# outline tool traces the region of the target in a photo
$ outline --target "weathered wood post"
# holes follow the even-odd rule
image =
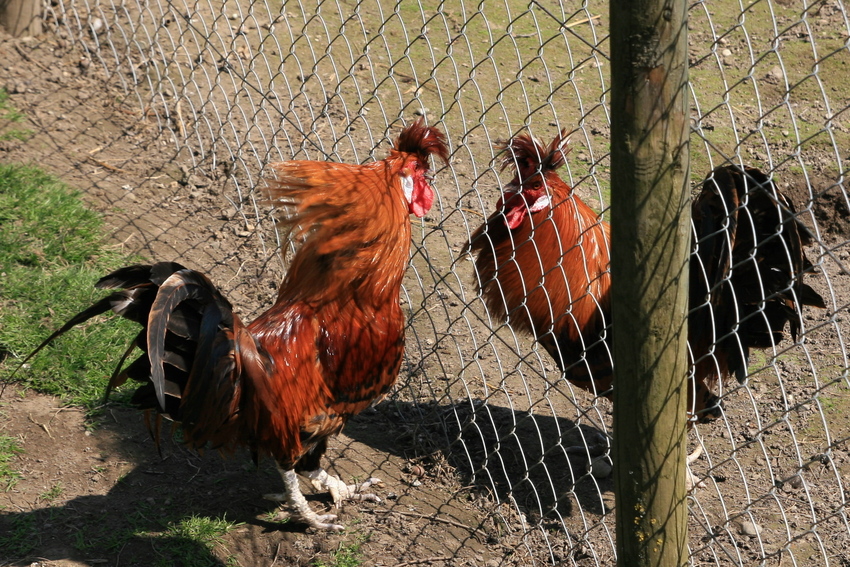
[[[617,553],[620,567],[677,567],[687,564],[687,514],[685,484],[687,371],[686,324],[690,232],[688,135],[689,131],[686,4],[683,0],[614,0],[610,1],[612,73],[612,289],[615,371],[614,406],[614,439]]]
[[[35,36],[41,34],[41,12],[42,0],[0,0],[0,26],[8,33],[14,37],[19,37],[25,35]]]

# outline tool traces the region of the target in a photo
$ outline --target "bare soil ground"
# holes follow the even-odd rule
[[[181,565],[201,557],[211,565],[331,565],[337,550],[359,543],[363,565],[419,565],[612,564],[612,482],[584,474],[570,481],[586,462],[557,460],[549,451],[561,442],[556,432],[573,429],[573,423],[517,419],[519,412],[491,403],[492,423],[505,424],[505,431],[484,427],[451,452],[437,451],[433,440],[459,435],[474,420],[468,408],[422,408],[391,400],[354,419],[329,450],[330,467],[345,478],[380,477],[382,504],[348,505],[339,513],[348,530],[342,534],[306,533],[302,526],[273,521],[274,506],[260,495],[281,489],[279,477],[269,461],[255,468],[248,455],[197,454],[166,440],[160,457],[137,411],[110,405],[94,420],[56,399],[9,388],[0,400],[0,434],[19,438],[24,451],[12,464],[24,477],[0,498],[0,532],[30,544],[19,553],[6,546],[0,565]],[[33,134],[25,141],[0,141],[0,161],[37,164],[83,191],[91,205],[105,214],[115,245],[150,258],[176,260],[209,273],[247,318],[272,300],[281,270],[270,235],[254,228],[222,195],[228,172],[216,171],[203,178],[187,170],[191,157],[161,136],[152,117],[60,36],[25,42],[0,35],[0,78]],[[843,336],[848,337],[846,313],[807,314],[812,330],[805,350],[794,350],[778,363],[785,381],[779,388],[771,368],[728,396],[725,422],[698,430],[713,460],[702,458],[693,468],[710,483],[692,502],[693,564],[744,564],[793,539],[785,551],[772,556],[769,565],[809,564],[827,556],[845,565],[850,549],[841,483],[850,479],[848,396],[839,379]],[[850,232],[845,190],[839,185],[819,196],[813,211],[826,245],[846,267]],[[204,549],[187,549],[183,535],[161,533],[167,524],[192,515],[222,517],[241,525],[222,538],[211,554]],[[534,515],[535,479],[554,476],[570,493],[541,497],[552,505],[561,498],[569,526],[589,535],[583,543],[569,540],[555,523]],[[825,297],[847,298],[850,279],[830,260],[828,281],[818,277],[813,284]],[[504,438],[522,440],[532,428],[553,446],[511,448]],[[800,205],[809,199],[808,186],[801,179],[784,180]],[[452,410],[459,431],[444,431],[435,414]],[[828,391],[804,369],[824,367]],[[547,454],[548,461],[525,477],[525,463]],[[730,513],[739,502],[752,502],[752,494],[760,495],[747,514]],[[753,415],[754,399],[770,425],[766,431]],[[514,456],[493,468],[494,446],[501,442],[499,457]],[[796,397],[792,415],[782,411],[789,395]],[[315,508],[330,506],[325,495],[312,498]],[[760,533],[751,534],[744,522],[755,518]],[[828,394],[831,405],[812,400],[815,393]],[[812,186],[831,187],[833,180],[813,179]],[[517,504],[494,505],[494,485],[501,501]]]

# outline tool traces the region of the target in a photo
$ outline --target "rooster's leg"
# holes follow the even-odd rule
[[[381,499],[377,495],[369,493],[363,493],[362,491],[382,481],[377,478],[370,478],[360,484],[355,484],[347,485],[337,476],[331,475],[321,468],[305,473],[305,475],[317,490],[327,490],[332,497],[335,505],[339,505],[343,501],[347,500],[360,501],[368,501],[380,503]]]
[[[686,491],[689,492],[697,488],[705,488],[705,483],[696,476],[690,469],[690,464],[697,460],[701,455],[703,450],[702,445],[698,445],[692,453],[686,456]]]
[[[267,494],[263,497],[269,500],[280,502],[287,506],[292,520],[305,523],[314,528],[319,530],[342,531],[345,527],[331,522],[337,519],[337,515],[329,514],[318,514],[311,509],[300,489],[298,478],[294,470],[285,470],[278,467],[284,482],[285,492],[278,494]]]

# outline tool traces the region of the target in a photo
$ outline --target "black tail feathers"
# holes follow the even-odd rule
[[[704,183],[702,190],[693,203],[694,251],[691,257],[690,297],[691,305],[689,340],[699,351],[714,342],[725,354],[727,372],[742,382],[747,376],[747,359],[751,348],[769,348],[783,340],[787,323],[792,340],[796,340],[802,324],[801,310],[804,305],[825,308],[825,302],[817,292],[803,281],[806,273],[814,270],[802,247],[814,242],[812,234],[799,219],[792,203],[765,174],[754,168],[728,165],[716,168]]]
[[[108,384],[106,396],[115,388],[125,383],[128,378],[142,383],[132,397],[132,402],[143,409],[154,409],[177,421],[182,419],[182,397],[193,374],[197,374],[215,362],[203,359],[198,366],[194,361],[209,357],[220,334],[229,335],[234,325],[234,315],[230,304],[204,275],[173,262],[162,262],[151,265],[135,265],[119,269],[101,278],[95,286],[104,289],[119,289],[77,314],[40,344],[22,363],[26,362],[57,338],[74,327],[98,315],[111,311],[144,327],[121,358]],[[135,348],[141,349],[143,354],[124,368],[124,364]]]

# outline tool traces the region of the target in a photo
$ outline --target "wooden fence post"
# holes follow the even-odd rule
[[[689,149],[687,141],[689,132],[686,3],[681,0],[614,0],[610,1],[612,74],[612,213],[612,288],[613,344],[615,367],[613,450],[615,462],[616,526],[618,565],[622,567],[677,567],[687,564],[687,511],[685,485],[687,369],[688,256],[690,243]]]
[[[0,26],[8,33],[14,37],[19,37],[25,35],[35,36],[41,34],[41,14],[42,0],[0,0]]]

